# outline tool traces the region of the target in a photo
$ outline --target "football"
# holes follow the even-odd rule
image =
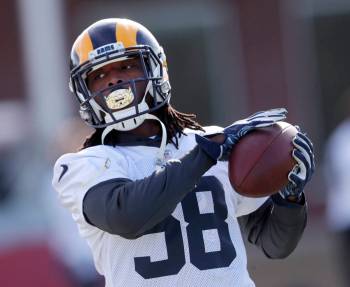
[[[271,126],[262,128],[258,128],[250,132],[239,140],[239,141],[233,148],[229,158],[229,179],[231,184],[237,193],[249,197],[262,197],[274,194],[287,184],[288,180],[288,174],[293,168],[296,163],[292,156],[292,152],[293,148],[292,141],[298,130],[292,125],[286,122],[279,122]]]

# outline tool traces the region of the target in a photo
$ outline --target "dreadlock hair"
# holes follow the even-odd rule
[[[204,131],[203,127],[196,121],[196,114],[191,114],[183,113],[178,111],[169,105],[165,105],[154,113],[164,124],[166,128],[167,136],[167,143],[173,143],[177,149],[178,147],[178,138],[185,134],[184,131],[185,128]],[[85,141],[80,149],[84,149],[90,147],[103,144],[102,143],[101,139],[103,131],[103,128],[96,128],[94,132],[90,136],[85,139]],[[106,136],[106,143],[110,145],[115,145],[117,144],[116,140],[112,140],[117,138],[118,132],[117,130],[113,130]]]

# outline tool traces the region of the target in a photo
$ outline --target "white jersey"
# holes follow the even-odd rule
[[[227,163],[219,162],[206,172],[197,186],[177,206],[171,215],[146,234],[136,239],[130,240],[117,235],[112,235],[89,224],[84,217],[82,210],[83,199],[89,188],[101,182],[116,178],[138,180],[148,176],[155,171],[155,159],[158,148],[147,146],[130,146],[116,147],[99,145],[74,153],[66,154],[59,158],[55,165],[53,183],[62,204],[69,209],[78,226],[81,236],[86,239],[92,251],[97,271],[105,277],[107,287],[130,286],[156,287],[167,286],[198,286],[202,287],[225,286],[248,287],[255,286],[248,274],[246,253],[239,226],[236,217],[254,212],[267,198],[249,198],[241,196],[234,192],[229,182],[227,174]],[[166,148],[167,159],[179,159],[195,146],[194,131],[185,130],[189,136],[182,136],[179,140],[179,150],[169,143]]]

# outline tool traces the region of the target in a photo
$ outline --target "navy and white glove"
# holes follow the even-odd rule
[[[287,110],[283,108],[278,108],[265,111],[258,112],[244,119],[235,122],[229,126],[223,129],[222,133],[209,134],[205,134],[202,136],[196,134],[196,142],[212,159],[217,160],[227,161],[230,153],[234,145],[238,142],[240,138],[247,134],[249,132],[257,128],[265,127],[270,126],[279,121],[286,119]],[[211,137],[215,136],[217,135],[224,135],[224,140],[222,143],[218,143],[209,139]]]
[[[314,154],[313,149],[313,145],[310,139],[303,133],[299,131],[293,140],[294,148],[292,154],[297,163],[292,170],[288,175],[289,183],[280,191],[280,195],[285,199],[289,199],[295,201],[299,201],[302,197],[303,191],[305,186],[310,180],[314,172],[315,166]]]

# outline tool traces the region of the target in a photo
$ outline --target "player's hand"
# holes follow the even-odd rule
[[[252,130],[257,128],[270,126],[277,122],[286,119],[287,110],[283,108],[278,108],[265,111],[258,112],[244,119],[235,122],[223,130],[222,133],[217,134],[210,140],[207,138],[214,135],[205,134],[204,137],[196,135],[196,140],[199,146],[201,146],[207,153],[211,157],[215,160],[228,160],[229,155],[233,147],[239,140],[242,137]]]
[[[297,163],[292,170],[288,175],[289,182],[280,192],[281,196],[286,199],[293,201],[298,201],[301,199],[305,185],[309,182],[314,172],[315,168],[315,162],[314,158],[313,145],[310,139],[303,132],[299,131],[293,140],[294,149],[292,155]]]

